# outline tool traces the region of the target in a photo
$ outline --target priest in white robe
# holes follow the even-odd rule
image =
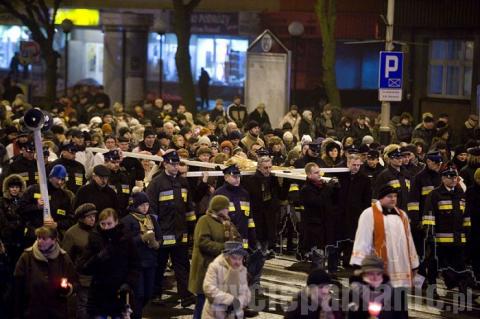
[[[352,255],[350,264],[360,266],[365,257],[374,254],[381,258],[384,262],[387,273],[391,280],[391,283],[394,288],[406,288],[413,287],[413,279],[419,265],[419,261],[410,231],[409,221],[406,213],[400,209],[396,207],[397,199],[397,190],[390,186],[386,185],[380,190],[377,202],[373,203],[371,207],[364,210],[360,216],[356,233]]]

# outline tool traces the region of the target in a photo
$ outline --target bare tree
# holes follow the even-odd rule
[[[323,81],[327,96],[330,104],[335,107],[341,107],[340,95],[336,83],[335,63],[336,47],[335,31],[336,17],[336,0],[317,0],[315,7],[315,9],[320,26],[321,32],[323,49],[322,56],[323,77]]]
[[[55,32],[55,18],[59,7],[62,0],[57,0],[49,1],[50,7],[45,0],[0,0],[0,8],[4,8],[8,12],[18,19],[30,30],[32,38],[40,46],[42,59],[46,62],[46,89],[45,96],[49,102],[53,102],[56,97],[57,71],[57,61],[60,56],[53,48],[53,44]]]
[[[191,33],[191,15],[195,7],[199,4],[201,0],[173,0],[174,16],[174,28],[177,38],[178,45],[175,57],[177,70],[179,79],[180,91],[183,101],[190,111],[195,112],[196,108],[195,90],[192,76],[191,59],[189,49],[189,45]]]

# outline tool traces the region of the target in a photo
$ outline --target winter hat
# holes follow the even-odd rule
[[[104,123],[102,127],[102,131],[105,135],[112,134],[113,130],[111,125],[107,123]]]
[[[212,152],[211,149],[208,147],[199,147],[196,152],[197,157],[198,157],[203,154],[210,154],[211,156]]]
[[[224,209],[228,209],[230,204],[230,202],[228,198],[226,196],[222,195],[215,195],[210,201],[209,205],[208,210],[215,212],[217,212]]]
[[[310,135],[303,135],[301,139],[301,145],[305,145],[311,143],[312,141],[312,139]]]
[[[223,141],[220,145],[220,147],[223,151],[224,148],[229,148],[231,152],[233,149],[233,144],[228,140]]]
[[[13,174],[8,177],[7,185],[6,185],[7,187],[18,186],[21,188],[24,184],[24,183],[21,176],[15,174],[14,176]]]
[[[324,270],[320,269],[315,269],[308,275],[307,280],[307,284],[308,286],[313,285],[325,285],[332,284],[332,280],[330,276]]]
[[[382,259],[375,255],[368,255],[363,259],[360,270],[355,273],[359,275],[369,272],[370,272],[376,271],[384,273],[384,262]]]
[[[287,141],[292,142],[293,140],[293,134],[290,132],[288,131],[284,133],[283,135],[283,139],[286,143]]]
[[[242,137],[242,135],[240,131],[236,130],[235,130],[231,132],[230,132],[228,136],[228,140],[241,139]]]
[[[155,136],[155,138],[157,134],[156,134],[154,130],[150,128],[146,128],[144,132],[143,137],[144,139],[149,136]]]
[[[145,203],[150,203],[148,195],[144,192],[136,192],[132,194],[132,203],[131,205],[132,209],[136,210],[139,206]]]
[[[54,166],[50,172],[49,177],[55,177],[61,179],[65,179],[67,175],[67,173],[66,169],[63,165],[59,164],[58,164]]]
[[[245,127],[246,130],[248,131],[256,127],[260,127],[259,123],[257,121],[253,120],[249,121]]]
[[[242,242],[234,241],[227,241],[226,243],[225,241],[224,247],[223,254],[228,255],[235,255],[246,256],[247,254],[247,252],[244,248],[243,250],[243,246]]]
[[[340,153],[340,147],[333,141],[329,142],[325,147],[325,150],[327,154],[335,148],[336,148],[339,153]]]
[[[201,136],[198,140],[198,144],[200,145],[204,144],[208,144],[208,146],[211,146],[211,142],[209,138],[206,136]]]
[[[397,194],[398,192],[398,190],[389,185],[385,185],[379,190],[378,195],[378,199],[381,199],[388,195],[393,193]]]
[[[365,135],[362,139],[362,144],[367,144],[369,145],[374,142],[374,138],[373,137],[369,135]]]
[[[86,216],[95,214],[95,216],[98,212],[95,205],[92,203],[84,203],[77,208],[74,213],[76,218],[79,219],[86,217]]]

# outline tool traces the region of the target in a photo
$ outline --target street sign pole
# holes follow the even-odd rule
[[[379,133],[380,143],[387,146],[390,142],[391,138],[389,123],[390,123],[390,101],[383,101],[381,107],[381,123]],[[387,15],[386,35],[385,48],[386,51],[391,51],[394,49],[393,42],[393,30],[394,16],[394,12],[395,0],[388,0]]]

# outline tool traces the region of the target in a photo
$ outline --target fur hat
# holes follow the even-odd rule
[[[224,209],[228,209],[230,204],[229,198],[223,195],[215,195],[210,201],[208,209],[211,211],[216,212],[217,212]]]

